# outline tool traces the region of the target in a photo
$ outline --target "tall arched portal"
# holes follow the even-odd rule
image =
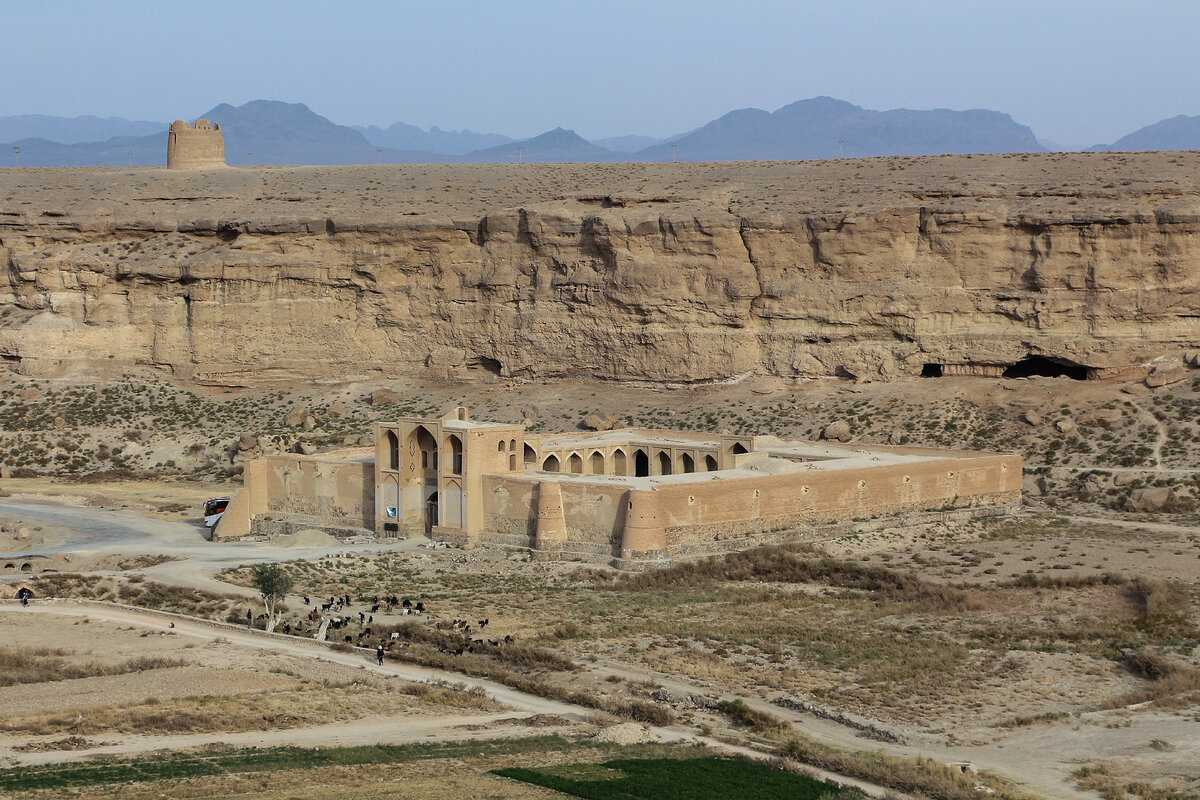
[[[436,472],[438,464],[438,445],[436,439],[429,430],[422,425],[415,428],[409,438],[409,455],[417,465],[419,469],[429,472]]]

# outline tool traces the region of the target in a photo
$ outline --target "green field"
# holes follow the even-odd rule
[[[821,797],[858,796],[857,792],[801,775],[776,770],[758,763],[740,759],[707,757],[692,759],[621,759],[600,763],[574,764],[537,769],[513,768],[494,770],[494,774],[552,789],[571,796],[593,800],[723,800],[730,797],[742,800],[814,800]]]
[[[122,759],[106,759],[90,762],[17,767],[0,770],[0,792],[75,787],[122,783],[138,783],[209,776],[393,763],[402,761],[527,753],[580,746],[560,736],[549,735],[503,740],[424,743],[309,749],[293,747],[254,749],[239,749],[207,754],[184,754]]]

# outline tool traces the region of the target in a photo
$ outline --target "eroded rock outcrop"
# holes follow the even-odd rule
[[[463,165],[420,168],[427,183],[461,181],[484,173],[524,184],[479,189],[458,204],[397,194],[372,205],[369,193],[380,176],[401,185],[417,168],[298,168],[291,170],[229,170],[202,176],[202,187],[164,171],[25,170],[0,179],[0,325],[0,360],[27,376],[109,370],[135,364],[163,366],[182,379],[219,384],[251,384],[342,375],[423,373],[446,377],[487,372],[506,377],[593,376],[617,380],[709,381],[757,372],[788,376],[844,375],[870,381],[920,374],[927,365],[947,365],[946,374],[995,374],[1032,354],[1114,376],[1160,356],[1177,359],[1200,346],[1200,203],[1193,189],[1200,157],[1177,153],[1176,189],[1153,188],[1138,154],[1058,156],[1092,183],[1061,194],[1057,158],[873,159],[858,166],[878,175],[819,203],[815,190],[768,204],[774,181],[851,181],[852,164],[542,166],[518,174]],[[624,187],[625,195],[597,197],[569,190],[586,176]],[[955,171],[971,172],[955,191],[936,191]],[[1039,175],[1042,188],[1016,188]]]

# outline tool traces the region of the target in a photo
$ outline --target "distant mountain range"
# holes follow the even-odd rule
[[[434,126],[427,131],[413,125],[397,122],[387,128],[350,126],[361,134],[371,143],[378,147],[452,155],[459,155],[512,142],[512,138],[498,134],[476,133],[468,130],[456,131],[446,131]]]
[[[733,111],[672,142],[655,145],[637,154],[648,160],[671,160],[673,145],[676,159],[691,161],[728,160],[798,160],[896,155],[921,155],[951,153],[993,153],[1043,150],[1030,128],[1016,124],[1009,115],[987,110],[952,111],[943,109],[924,111],[903,110],[873,111],[831,97],[819,97],[786,105],[773,113],[751,108]]]
[[[138,137],[167,131],[167,124],[162,122],[132,121],[118,117],[103,118],[92,116],[84,116],[71,118],[42,115],[20,115],[0,118],[0,142],[5,142],[36,138],[40,138],[63,144],[71,144],[102,141],[115,137]]]
[[[260,99],[236,107],[224,103],[199,116],[219,122],[225,135],[228,164],[310,164],[552,162],[792,160],[903,155],[1045,151],[1029,127],[1017,124],[1009,115],[990,110],[869,110],[835,98],[821,97],[794,102],[773,112],[750,108],[733,111],[690,132],[665,139],[632,134],[589,141],[562,127],[519,142],[502,134],[425,129],[399,122],[386,128],[337,125],[302,105]],[[25,115],[0,118],[0,163],[14,164],[18,147],[21,166],[152,166],[165,164],[167,124],[111,118]],[[1178,116],[1146,127],[1109,145],[1098,145],[1091,150],[1200,149],[1200,117]]]
[[[1099,145],[1089,149],[1105,151],[1181,150],[1200,150],[1200,116],[1191,116],[1179,115],[1144,127],[1119,139],[1111,145]]]
[[[526,140],[511,142],[465,155],[462,160],[473,162],[601,162],[617,160],[617,154],[610,150],[587,141],[573,131],[558,128]]]

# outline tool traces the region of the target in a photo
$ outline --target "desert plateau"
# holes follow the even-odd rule
[[[176,169],[0,169],[0,588],[0,795],[20,797],[594,797],[671,783],[680,797],[745,784],[743,796],[1092,797],[1174,800],[1200,793],[1200,427],[1197,152],[894,157],[813,162],[397,165]],[[354,463],[380,457],[379,430],[404,420],[440,420],[446,431],[519,430],[533,445],[587,432],[664,431],[747,445],[727,468],[753,475],[757,451],[786,439],[863,455],[973,451],[1020,456],[1015,501],[982,514],[972,501],[774,528],[769,540],[727,538],[634,565],[550,555],[535,541],[438,536],[448,517],[396,533],[380,505],[360,508],[368,522],[329,523],[300,488],[233,539],[200,523],[206,498],[236,497],[258,463],[322,470],[338,452]],[[568,507],[593,480],[661,492],[693,469],[667,459],[646,474],[523,462],[500,440],[516,474],[560,481]],[[284,575],[274,606],[264,604],[263,574]]]

